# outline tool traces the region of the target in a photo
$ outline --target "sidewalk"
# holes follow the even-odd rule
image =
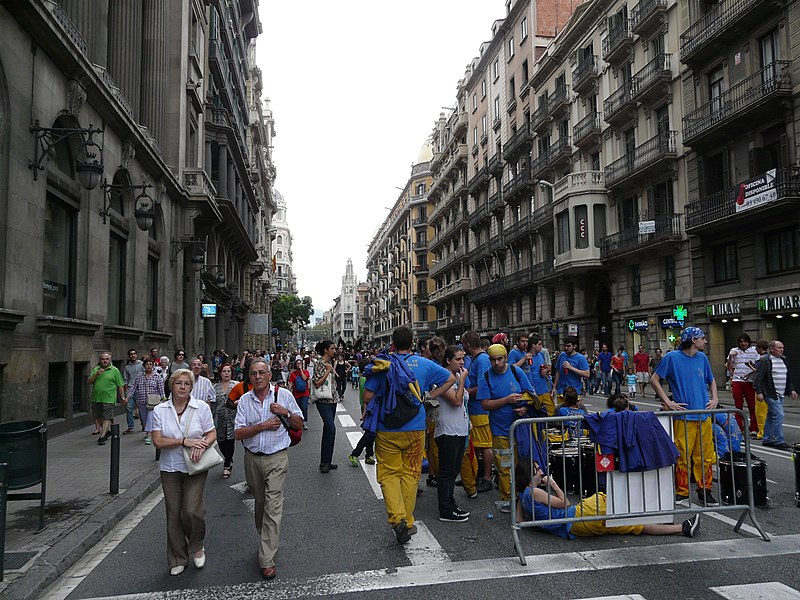
[[[45,528],[41,533],[35,533],[38,526],[39,501],[14,501],[8,503],[6,530],[4,582],[0,582],[0,596],[5,600],[25,600],[39,597],[41,593],[101,539],[159,485],[159,473],[154,447],[143,443],[144,434],[120,435],[120,460],[119,495],[109,495],[111,440],[98,447],[93,425],[48,440]],[[38,492],[39,485],[18,492]],[[125,429],[124,418],[117,418],[121,431]],[[137,419],[135,427],[141,427]]]

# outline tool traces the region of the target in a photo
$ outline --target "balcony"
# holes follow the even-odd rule
[[[670,101],[671,95],[672,72],[671,67],[671,54],[659,53],[656,57],[635,74],[632,79],[632,98],[636,101],[648,104],[653,107]]]
[[[623,62],[632,50],[633,38],[630,19],[619,19],[615,26],[609,30],[608,35],[602,40],[602,55],[604,61],[616,66]]]
[[[554,262],[552,258],[550,258],[536,264],[531,267],[531,282],[535,283],[553,276],[555,273]]]
[[[439,288],[430,294],[429,303],[432,304],[439,303],[453,296],[466,293],[472,289],[470,278],[462,278],[454,280],[450,283]]]
[[[553,169],[556,169],[568,163],[572,158],[572,149],[569,138],[561,138],[555,142],[532,162],[531,169],[531,173],[534,178],[541,179],[545,173]]]
[[[691,232],[701,228],[710,228],[732,220],[741,215],[745,221],[752,219],[757,212],[762,212],[773,209],[777,206],[792,203],[796,206],[795,216],[800,207],[800,169],[796,166],[777,170],[774,182],[774,200],[765,202],[758,206],[747,210],[738,210],[737,198],[740,194],[741,184],[732,187],[726,190],[705,196],[686,204],[686,231]],[[737,227],[741,227],[741,223],[737,223]]]
[[[691,146],[712,143],[724,136],[728,136],[743,127],[747,128],[773,113],[782,99],[790,96],[792,88],[790,72],[791,61],[776,61],[736,84],[716,98],[690,113],[683,118],[684,136],[684,145]]]
[[[548,97],[548,113],[552,119],[556,119],[564,113],[570,107],[570,98],[568,85],[558,85],[553,94]]]
[[[488,202],[487,209],[490,213],[495,213],[503,209],[503,203],[501,199],[501,195],[499,190],[489,196]]]
[[[523,169],[519,171],[514,179],[506,183],[503,188],[503,195],[505,203],[511,203],[515,198],[531,188],[535,182],[532,177],[529,169]]]
[[[604,173],[606,184],[609,188],[646,179],[659,173],[666,171],[664,162],[673,160],[677,156],[676,143],[677,131],[671,131],[666,135],[657,135],[639,146],[632,152],[613,162],[605,168]]]
[[[546,98],[534,112],[531,117],[530,127],[532,131],[539,132],[543,131],[547,127],[549,127],[550,122],[549,118],[548,103]]]
[[[595,90],[595,84],[598,73],[597,63],[597,59],[595,55],[590,55],[578,60],[578,65],[572,72],[572,89],[580,95],[587,95]]]
[[[480,137],[479,142],[481,146],[485,146],[487,144],[488,140],[488,134],[487,132],[483,132]]]
[[[516,109],[517,103],[516,97],[513,97],[508,101],[506,109],[508,114],[510,114]]]
[[[428,292],[424,292],[416,291],[413,298],[415,304],[427,304],[430,298]]]
[[[519,154],[530,149],[530,145],[532,138],[532,134],[528,123],[524,123],[520,128],[516,130],[502,147],[502,154],[507,161],[512,160]]]
[[[487,243],[487,252],[492,253],[503,249],[505,245],[504,233],[501,230],[497,235],[490,237]]]
[[[483,167],[476,172],[474,176],[470,180],[468,186],[470,195],[476,195],[476,191],[477,192],[484,187],[488,186],[488,171],[487,167]]]
[[[497,153],[489,159],[487,167],[488,171],[491,175],[502,175],[503,167],[503,159],[501,153]]]
[[[638,222],[617,233],[607,236],[601,240],[601,260],[607,260],[619,257],[663,243],[680,241],[682,237],[681,224],[682,226],[683,215],[676,213],[672,214],[658,215],[651,219],[644,215],[639,216],[641,221],[655,221],[655,233],[640,234]]]
[[[424,250],[428,249],[428,243],[427,236],[424,235],[419,238],[414,240],[413,247],[414,250]]]
[[[631,10],[631,29],[634,34],[646,34],[651,32],[660,26],[662,17],[667,13],[667,0],[642,0]]]
[[[555,204],[567,197],[582,194],[601,194],[605,195],[607,192],[605,185],[604,175],[602,171],[579,171],[568,174],[555,182],[553,190],[553,200]]]
[[[530,234],[531,215],[527,215],[506,228],[504,233],[507,243],[511,243]]]
[[[412,227],[425,227],[428,225],[428,221],[427,217],[423,218],[414,218],[412,221]]]
[[[478,245],[469,252],[469,257],[468,259],[470,263],[474,263],[478,261],[487,254],[488,250],[488,242],[485,242]]]
[[[599,145],[600,141],[601,129],[600,116],[596,113],[589,113],[573,127],[573,142],[575,146],[583,150],[587,150]]]
[[[531,215],[530,227],[531,231],[535,231],[552,222],[553,216],[553,210],[552,205],[549,203],[537,209]]]
[[[725,0],[718,4],[714,5],[712,9],[687,29],[680,37],[680,60],[686,64],[708,57],[717,45],[729,44],[732,40],[725,34],[733,32],[733,27],[740,23],[744,31],[748,31],[759,25],[759,20],[767,15],[772,16],[778,14],[779,9],[772,3],[766,0]]]
[[[473,229],[480,223],[485,219],[489,218],[489,214],[486,203],[477,206],[476,207],[469,216],[469,227]]]
[[[496,279],[486,284],[481,285],[474,288],[469,295],[469,301],[473,304],[484,301],[504,293],[503,279],[495,275]]]
[[[456,119],[453,128],[453,137],[457,139],[466,133],[468,125],[468,116],[466,111],[459,111],[456,116]]]
[[[635,111],[636,103],[633,98],[632,81],[627,80],[614,92],[604,101],[604,120],[612,126],[617,126],[632,121],[635,117]]]

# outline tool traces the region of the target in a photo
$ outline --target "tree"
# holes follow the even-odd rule
[[[312,299],[308,295],[300,299],[297,295],[291,294],[287,294],[278,297],[272,304],[272,319],[273,327],[284,333],[291,335],[298,329],[303,329],[307,327],[310,322],[310,318],[313,313]]]

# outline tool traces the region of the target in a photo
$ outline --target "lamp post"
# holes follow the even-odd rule
[[[145,183],[137,185],[127,184],[109,184],[106,179],[101,186],[103,192],[103,206],[99,213],[103,218],[103,223],[107,223],[107,218],[110,213],[112,193],[122,194],[129,191],[140,190],[139,194],[136,198],[134,204],[134,214],[138,228],[143,231],[148,231],[153,225],[155,217],[155,201],[146,191],[154,185]]]
[[[29,129],[34,135],[34,158],[27,163],[33,174],[34,181],[38,180],[38,172],[44,169],[43,160],[58,143],[72,136],[80,136],[81,142],[79,149],[83,154],[83,158],[77,158],[75,162],[75,170],[78,175],[78,179],[82,187],[88,190],[94,189],[99,183],[103,170],[102,147],[92,139],[94,134],[102,134],[103,130],[99,128],[95,129],[91,123],[88,128],[45,128],[39,126],[39,119]]]

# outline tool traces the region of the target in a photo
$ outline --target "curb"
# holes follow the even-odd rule
[[[34,564],[21,577],[17,578],[4,589],[2,595],[5,600],[32,600],[41,596],[43,592],[76,563],[95,545],[160,485],[160,479],[151,477],[153,472],[159,473],[159,463],[155,462],[140,475],[125,492],[115,498],[80,525],[62,537],[50,548],[37,557]]]

